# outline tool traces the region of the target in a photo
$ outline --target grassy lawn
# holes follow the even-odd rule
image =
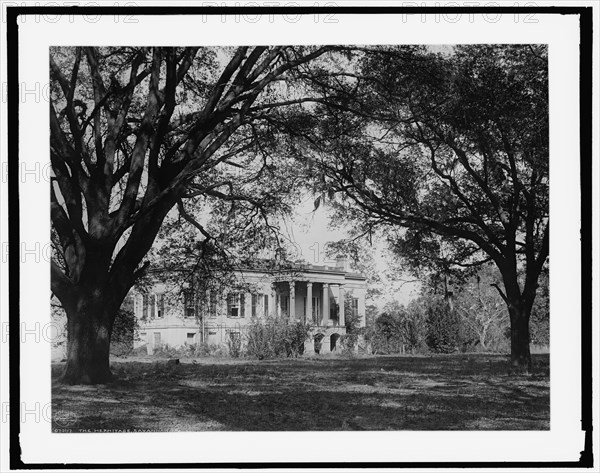
[[[241,431],[371,430],[549,430],[549,355],[534,355],[534,371],[527,375],[509,373],[506,356],[473,354],[438,356],[392,356],[349,359],[330,357],[268,361],[203,359],[195,361],[187,360],[178,365],[166,365],[164,361],[116,361],[111,365],[119,380],[110,384],[98,386],[64,386],[56,383],[63,364],[53,364],[53,430],[71,432],[113,430],[142,431],[195,431],[212,430]]]

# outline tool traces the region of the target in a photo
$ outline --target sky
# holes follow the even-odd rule
[[[332,210],[325,204],[320,205],[318,209],[314,211],[314,198],[308,194],[297,206],[292,217],[281,224],[282,231],[297,250],[297,258],[302,259],[311,264],[320,265],[334,265],[335,261],[330,260],[326,257],[325,250],[327,242],[337,241],[346,238],[349,234],[343,229],[335,229],[330,226],[331,214]],[[384,294],[376,300],[368,301],[382,309],[385,304],[394,301],[407,304],[418,295],[419,285],[413,276],[403,273],[389,277],[390,268],[387,263],[390,259],[390,255],[386,250],[385,242],[374,239],[373,244],[373,256],[378,270],[382,276],[382,287]]]

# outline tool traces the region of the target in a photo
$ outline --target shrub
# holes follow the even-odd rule
[[[247,337],[247,343],[246,350],[249,355],[255,357],[260,360],[273,357],[274,356],[273,337],[272,331],[267,326],[266,322],[261,322],[257,320],[253,320],[248,328]]]
[[[284,333],[284,348],[285,354],[289,357],[291,356],[296,357],[304,353],[304,343],[308,338],[310,330],[310,326],[301,322],[298,322],[286,325]]]
[[[153,352],[153,356],[162,357],[176,357],[180,355],[180,348],[173,347],[167,344],[162,344],[159,346],[155,346]]]
[[[228,351],[218,345],[212,344],[208,344],[207,342],[187,344],[187,341],[184,345],[177,347],[173,347],[167,344],[162,345],[153,349],[153,356],[160,357],[191,357],[220,357],[228,355]],[[145,355],[147,352],[147,345],[143,345],[143,346],[136,348],[133,353],[139,355]]]
[[[229,355],[234,358],[238,358],[241,356],[242,350],[241,343],[241,339],[240,337],[230,336],[227,341],[228,351],[229,349]]]
[[[270,316],[263,320],[254,319],[248,327],[246,351],[249,356],[255,357],[259,360],[283,356],[297,356],[303,353],[304,347],[304,343],[308,338],[310,330],[310,326],[301,322],[289,323],[288,320],[280,317]]]

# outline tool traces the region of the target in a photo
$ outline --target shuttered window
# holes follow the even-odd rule
[[[245,294],[241,293],[230,293],[227,298],[227,313],[228,317],[236,318],[241,317],[245,317]]]

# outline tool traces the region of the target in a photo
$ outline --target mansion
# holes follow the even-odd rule
[[[153,285],[150,293],[133,293],[134,313],[140,321],[140,336],[134,347],[146,346],[149,354],[162,345],[173,347],[202,343],[225,346],[230,339],[239,338],[243,347],[247,328],[252,321],[274,315],[294,321],[302,321],[311,325],[310,339],[305,342],[304,354],[333,352],[339,348],[339,337],[346,333],[345,320],[351,314],[359,317],[360,326],[365,326],[365,309],[366,281],[364,276],[348,271],[344,260],[339,260],[335,266],[297,265],[292,271],[278,272],[248,269],[241,272],[238,278],[244,284],[222,293],[208,291],[200,297],[168,297],[176,292],[160,281]]]

